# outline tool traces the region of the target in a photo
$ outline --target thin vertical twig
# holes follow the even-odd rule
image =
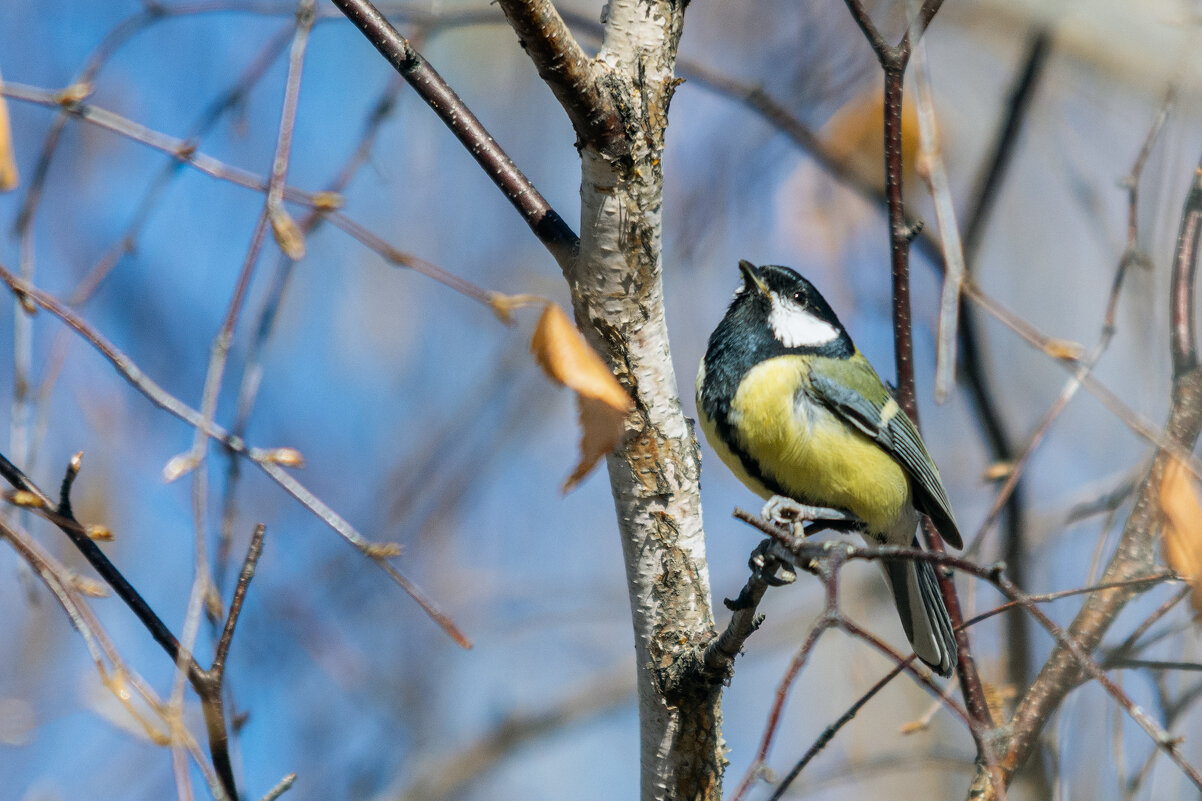
[[[182,634],[183,652],[192,653],[198,632],[205,598],[214,584],[209,566],[206,515],[208,500],[208,471],[206,461],[210,428],[214,420],[229,352],[269,221],[275,226],[283,212],[282,199],[286,180],[306,50],[314,19],[314,0],[301,0],[291,49],[276,147],[264,205],[253,231],[250,244],[219,330],[212,343],[209,364],[202,393],[201,408],[202,424],[196,428],[192,447],[182,469],[192,470],[192,510],[195,532],[194,578],[188,602]],[[230,782],[226,789],[232,798],[237,798],[228,748],[228,728],[224,713],[222,693],[218,691],[206,707],[206,724],[210,734],[210,743],[221,744],[213,749],[219,773]],[[182,717],[186,675],[185,663],[181,662],[170,701]],[[210,671],[208,682],[220,687],[225,664],[222,660],[221,670]]]
[[[263,373],[263,354],[275,329],[275,324],[290,285],[296,262],[285,252],[280,252],[264,298],[253,325],[253,334],[239,383],[231,434],[239,439],[244,436],[257,400]],[[369,157],[378,132],[395,108],[397,96],[404,83],[398,77],[393,77],[368,114],[359,142],[325,190],[333,194],[341,193]],[[230,451],[222,496],[222,510],[216,557],[216,582],[219,590],[224,587],[233,539],[234,520],[236,513],[236,487],[240,476],[241,460]],[[311,208],[298,224],[301,237],[309,237],[326,218],[325,211]]]
[[[893,297],[892,311],[898,404],[918,424],[914,376],[909,270],[909,247],[916,232],[907,224],[903,200],[902,97],[904,76],[915,38],[925,31],[942,4],[941,0],[925,0],[897,46],[889,47],[858,0],[845,0],[849,10],[871,45],[884,72],[884,150]],[[954,583],[950,575],[939,574],[939,582],[944,601],[956,635],[958,650],[958,671],[968,712],[974,722],[970,728],[980,756],[991,767],[990,774],[995,775],[992,747],[987,734],[994,725],[974,659]],[[943,553],[943,542],[928,520],[925,529],[930,548],[937,553]]]
[[[917,100],[916,101],[919,141],[917,172],[926,183],[933,201],[944,264],[943,288],[941,293],[936,354],[934,397],[937,403],[943,403],[951,393],[955,379],[957,325],[960,315],[961,290],[965,271],[965,260],[949,181],[942,154],[942,144],[934,106],[934,96],[923,39],[919,38],[915,46]]]

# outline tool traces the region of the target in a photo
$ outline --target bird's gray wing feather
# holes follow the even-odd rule
[[[946,492],[933,461],[927,451],[919,433],[907,414],[899,408],[884,420],[885,407],[893,400],[887,393],[879,404],[844,385],[825,376],[811,372],[810,379],[813,392],[817,399],[843,420],[863,432],[896,460],[912,479],[916,488],[916,505],[931,518],[943,539],[952,547],[962,548],[962,539],[957,527]]]

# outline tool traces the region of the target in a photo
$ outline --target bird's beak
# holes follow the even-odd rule
[[[757,267],[747,260],[740,260],[738,266],[744,277],[747,288],[754,287],[763,295],[768,295],[769,290]]]

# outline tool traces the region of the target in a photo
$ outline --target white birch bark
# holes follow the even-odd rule
[[[642,799],[719,798],[722,757],[718,687],[686,698],[672,697],[677,658],[695,649],[713,628],[699,493],[699,454],[693,430],[683,413],[670,354],[662,297],[661,262],[662,154],[668,107],[675,85],[673,68],[683,15],[682,3],[615,0],[608,5],[605,43],[595,63],[599,83],[615,101],[627,130],[630,151],[619,154],[582,147],[581,255],[567,270],[578,322],[610,360],[619,378],[635,393],[636,407],[627,444],[607,460],[626,566],[635,637],[641,741],[641,795]]]

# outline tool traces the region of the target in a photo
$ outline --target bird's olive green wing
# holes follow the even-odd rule
[[[958,530],[947,495],[937,469],[927,451],[919,433],[907,414],[899,406],[866,360],[833,359],[824,361],[822,371],[811,368],[810,381],[814,396],[839,417],[866,434],[899,463],[910,477],[915,490],[915,507],[930,517],[943,539],[952,547],[962,548],[962,538]],[[828,373],[837,372],[837,378]]]

